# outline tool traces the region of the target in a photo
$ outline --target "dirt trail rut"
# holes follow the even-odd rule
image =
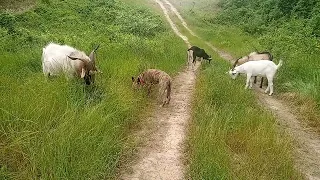
[[[152,132],[148,129],[141,133],[148,136],[143,146],[138,149],[138,158],[131,167],[127,168],[125,173],[119,179],[128,179],[151,180],[155,179],[176,180],[184,179],[183,150],[183,143],[185,138],[187,123],[190,117],[190,103],[195,84],[196,72],[195,70],[199,67],[198,63],[194,68],[188,68],[173,78],[173,83],[171,101],[168,107],[160,108],[162,107],[157,107],[152,117],[149,117],[147,121],[151,123],[154,131]],[[174,32],[185,41],[186,44],[189,48],[190,44],[187,37],[181,34],[176,26],[169,17],[168,11],[163,2],[159,0],[154,0],[161,8],[166,18]]]
[[[154,132],[149,136],[146,144],[139,149],[139,155],[138,160],[132,167],[130,171],[133,172],[122,176],[122,179],[142,179],[147,180],[158,179],[173,180],[184,179],[184,167],[182,161],[183,156],[182,149],[182,144],[185,138],[185,135],[187,123],[190,116],[190,100],[195,84],[195,72],[186,70],[175,77],[173,81],[172,100],[168,107],[161,108],[157,108],[153,116],[147,120],[150,121],[154,124]]]

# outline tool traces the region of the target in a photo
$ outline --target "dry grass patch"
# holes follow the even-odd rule
[[[23,12],[35,6],[36,4],[36,0],[1,0],[0,3],[0,10],[7,10],[15,12]]]

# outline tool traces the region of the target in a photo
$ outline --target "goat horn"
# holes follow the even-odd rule
[[[68,55],[66,56],[72,60],[79,60],[85,63],[87,63],[89,62],[85,59],[78,58],[76,57],[68,56]]]
[[[99,48],[100,44],[96,46],[97,47],[93,49],[89,56],[90,60],[94,63],[92,64],[95,64],[96,57],[95,56],[95,51]]]

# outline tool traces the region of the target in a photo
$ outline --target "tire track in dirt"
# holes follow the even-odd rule
[[[163,3],[162,4],[161,0],[155,0],[161,8],[162,9],[165,16],[171,27],[177,36],[178,35],[181,39],[185,40],[184,41],[188,46],[189,47],[191,46],[189,40],[188,42],[188,38],[180,33],[177,27],[171,19],[169,15],[168,11],[165,7]]]
[[[286,102],[279,100],[274,97],[266,95],[262,89],[256,86],[254,87],[256,96],[261,106],[272,112],[276,118],[282,129],[283,129],[293,138],[295,146],[295,166],[307,179],[314,180],[320,180],[320,138],[318,134],[310,127],[298,120],[298,118],[290,109]],[[167,0],[164,0],[166,3],[180,20],[182,25],[194,36],[198,37],[199,39],[203,41],[200,37],[195,34],[188,26],[174,6]],[[219,56],[233,64],[235,59],[229,54],[215,47],[210,43],[204,41],[210,48],[219,54]]]
[[[150,124],[146,127],[138,134],[144,143],[141,147],[138,147],[138,154],[137,160],[124,170],[126,172],[121,172],[120,179],[135,179],[143,180],[164,179],[177,180],[184,179],[184,172],[185,170],[183,162],[184,155],[183,152],[183,143],[185,138],[188,122],[191,115],[190,111],[191,107],[191,99],[195,86],[196,72],[195,70],[199,67],[199,63],[197,63],[194,70],[190,68],[186,68],[185,71],[181,72],[173,78],[171,102],[167,107],[156,107],[154,114],[146,120]],[[188,47],[191,47],[187,37],[181,34],[176,26],[169,17],[168,11],[162,1],[158,0],[154,1],[158,3],[171,27],[176,34],[183,39]]]
[[[192,35],[199,38],[187,25],[187,24],[182,17],[175,7],[167,0],[164,0],[165,4],[169,5],[169,6],[171,10],[178,18],[181,22],[181,23],[191,35]]]

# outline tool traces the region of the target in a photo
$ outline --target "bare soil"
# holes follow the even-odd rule
[[[0,10],[4,10],[16,13],[22,13],[32,8],[36,5],[36,0],[0,0]]]

